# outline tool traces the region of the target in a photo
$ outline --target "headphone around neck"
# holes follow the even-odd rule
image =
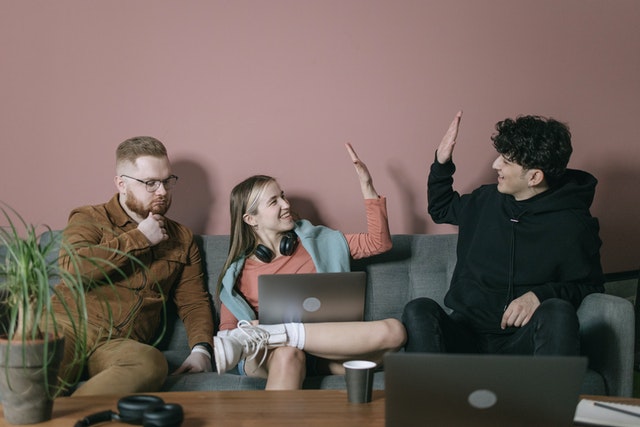
[[[299,242],[298,238],[295,232],[292,230],[283,235],[280,242],[279,246],[279,250],[280,254],[287,256],[291,256],[294,252]],[[261,261],[265,263],[270,263],[273,259],[275,255],[271,249],[264,245],[258,244],[254,251],[254,255]]]

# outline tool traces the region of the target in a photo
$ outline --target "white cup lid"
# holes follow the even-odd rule
[[[351,360],[353,361],[348,361],[343,363],[343,367],[350,369],[369,369],[374,368],[377,366],[375,362],[363,360]]]

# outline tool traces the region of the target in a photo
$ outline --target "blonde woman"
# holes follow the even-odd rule
[[[219,282],[219,295],[222,303],[220,331],[214,339],[214,351],[218,374],[237,366],[241,374],[267,378],[266,389],[300,389],[307,373],[322,374],[343,374],[342,361],[363,357],[380,363],[385,352],[398,350],[404,345],[406,335],[403,325],[395,318],[367,322],[291,323],[276,325],[259,325],[258,275],[348,271],[351,260],[383,253],[391,248],[391,239],[387,220],[386,199],[377,194],[367,167],[357,156],[350,144],[347,148],[356,169],[365,203],[368,233],[348,234],[322,226],[315,226],[305,220],[296,220],[283,190],[274,178],[262,175],[252,176],[233,188],[230,199],[231,221],[231,238],[229,254]]]

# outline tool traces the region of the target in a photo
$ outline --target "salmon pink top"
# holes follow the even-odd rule
[[[259,313],[258,288],[258,276],[265,274],[282,274],[315,273],[316,268],[309,253],[302,245],[298,245],[292,256],[279,256],[269,263],[265,263],[252,258],[246,260],[242,271],[236,283],[236,287],[256,313]],[[390,250],[392,245],[388,222],[388,218],[385,198],[381,197],[377,199],[365,199],[367,222],[367,233],[345,234],[352,259],[364,258],[382,253]],[[237,325],[237,320],[229,310],[222,303],[220,313],[220,330],[234,329]]]

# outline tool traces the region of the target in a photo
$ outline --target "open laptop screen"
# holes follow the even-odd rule
[[[274,324],[288,322],[302,322],[306,323],[323,322],[358,321],[363,320],[366,288],[366,272],[343,272],[341,273],[279,274],[258,276],[259,295],[259,322],[265,324]]]
[[[416,353],[393,353],[385,356],[386,427],[406,427],[432,425],[441,427],[452,426],[572,426],[577,403],[587,364],[586,357],[530,356],[436,354]]]

